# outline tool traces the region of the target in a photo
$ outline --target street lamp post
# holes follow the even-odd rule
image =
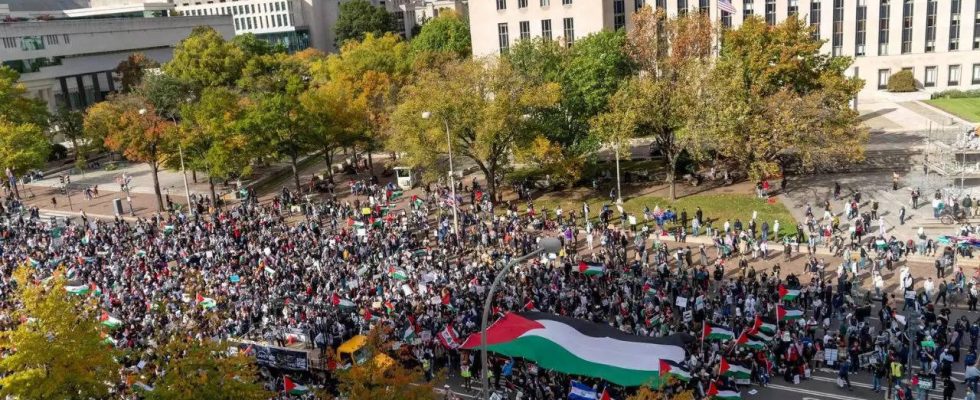
[[[457,206],[457,200],[455,188],[453,160],[452,143],[451,134],[448,123],[448,120],[444,119],[443,120],[446,133],[449,165],[449,183],[451,191],[452,201],[452,209],[454,230],[458,241],[460,237]],[[423,119],[431,119],[432,113],[428,111],[425,111],[421,113]]]
[[[489,383],[488,366],[487,343],[487,325],[492,302],[495,291],[514,265],[536,256],[543,252],[550,253],[557,253],[561,247],[561,243],[559,239],[550,237],[542,237],[539,241],[537,249],[521,257],[509,261],[497,275],[489,289],[484,305],[481,322],[481,354],[482,374],[481,378],[483,395],[484,399],[489,399]]]
[[[620,173],[620,143],[618,138],[615,145],[616,147],[615,151],[616,171],[617,197],[616,202],[618,206],[623,204],[621,192]]]

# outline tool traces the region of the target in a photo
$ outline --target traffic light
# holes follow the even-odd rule
[[[65,183],[65,176],[59,176],[60,184],[64,185]]]
[[[71,175],[66,175],[66,183],[70,184],[71,183],[70,176]]]

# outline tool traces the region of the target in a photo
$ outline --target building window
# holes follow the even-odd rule
[[[937,77],[937,67],[933,66],[929,66],[925,68],[925,74],[923,82],[924,87],[933,87],[936,85]]]
[[[765,7],[765,17],[767,24],[772,25],[776,24],[776,0],[766,0]]]
[[[699,0],[699,12],[703,14],[707,14],[710,13],[710,6],[711,0]]]
[[[612,7],[613,5],[613,20],[614,30],[624,29],[625,25],[625,0],[613,0]]]
[[[959,85],[960,77],[960,65],[951,65],[948,70],[949,74],[948,75],[948,86],[955,86]]]
[[[887,55],[888,53],[889,36],[890,10],[890,0],[881,0],[879,8],[879,26],[878,55]]]
[[[787,15],[792,16],[799,13],[798,12],[799,7],[798,2],[800,0],[789,0],[787,7]]]
[[[833,3],[832,40],[832,56],[838,56],[842,55],[843,35],[843,24],[844,4],[844,0],[834,0]]]
[[[688,2],[687,0],[677,0],[677,14],[680,15],[685,15],[689,9]]]
[[[960,26],[961,0],[951,0],[951,11],[950,24],[948,50],[951,51],[955,51],[959,49]]]
[[[69,44],[70,42],[70,36],[67,34],[63,34],[62,37],[63,41],[65,44]]]
[[[574,30],[574,18],[564,18],[563,21],[564,35],[564,39],[567,47],[571,47],[574,43],[575,39]]]
[[[58,45],[59,43],[59,39],[58,35],[46,35],[45,38],[47,45]]]
[[[543,7],[550,6],[550,0],[540,0],[540,6]]]
[[[41,36],[21,36],[20,46],[21,50],[26,51],[41,50],[45,49],[44,41]]]
[[[234,18],[234,25],[236,30],[241,30],[240,24],[240,20],[238,18]]]
[[[523,40],[530,39],[531,36],[530,31],[530,25],[529,21],[520,21],[519,24],[519,29],[520,39]]]
[[[518,0],[518,8],[527,8],[528,6],[528,0]]]
[[[819,39],[820,37],[821,9],[821,5],[820,1],[816,0],[811,3],[810,10],[810,25],[813,30],[812,35],[814,39]]]
[[[743,5],[743,21],[747,20],[750,17],[754,14],[754,0],[745,0],[744,4]]]
[[[973,64],[972,69],[972,84],[976,85],[980,83],[980,64]]]
[[[926,26],[926,35],[925,52],[935,52],[936,30],[936,20],[938,4],[937,0],[928,0],[927,3]]]
[[[550,19],[541,20],[541,35],[544,39],[548,40],[552,40],[552,25]]]
[[[731,28],[732,24],[732,15],[730,12],[721,10],[721,23],[724,28]]]
[[[864,56],[866,53],[866,36],[867,14],[867,8],[865,0],[858,0],[856,12],[856,24],[855,47],[855,56]]]
[[[973,50],[980,49],[980,0],[976,0],[975,9],[976,10],[975,17],[975,25],[973,33]]]
[[[667,9],[666,0],[657,0],[656,3],[656,8],[665,10]]]
[[[903,4],[902,41],[901,53],[904,54],[911,53],[912,49],[911,49],[913,29],[914,3],[914,0],[904,0]]]
[[[498,37],[500,53],[505,55],[509,49],[509,40],[508,23],[498,23]]]
[[[638,11],[645,6],[646,1],[644,0],[635,0],[634,3],[634,11]]]
[[[2,40],[4,48],[13,48],[17,47],[17,41],[15,37],[4,37]]]
[[[565,5],[572,5],[573,3],[573,1],[571,0],[562,0],[562,4]]]
[[[496,9],[499,10],[504,10],[507,8],[506,5],[506,0],[497,0],[496,3]]]
[[[883,90],[887,89],[887,86],[890,75],[890,69],[878,69],[878,89]]]

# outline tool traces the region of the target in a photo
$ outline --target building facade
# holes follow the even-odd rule
[[[133,53],[140,52],[161,63],[171,60],[173,48],[197,26],[211,26],[229,40],[234,34],[232,22],[228,16],[174,17],[165,9],[145,9],[126,6],[112,9],[102,8],[106,13],[100,14],[90,9],[99,2],[73,1],[91,8],[63,10],[52,8],[74,0],[53,1],[60,4],[41,4],[40,0],[29,1],[33,9],[19,8],[20,4],[6,3],[7,22],[0,23],[0,63],[21,73],[20,81],[27,89],[29,95],[45,101],[52,112],[61,105],[76,109],[82,109],[105,98],[108,94],[118,89],[120,77],[114,72],[120,62]],[[87,13],[87,16],[69,17],[68,13]]]
[[[954,89],[980,89],[980,0],[730,0],[736,12],[730,13],[719,9],[717,0],[475,0],[470,3],[471,15],[480,17],[470,19],[474,55],[481,56],[500,54],[519,40],[534,37],[548,37],[573,45],[575,40],[601,30],[630,29],[635,11],[645,5],[663,8],[671,17],[686,12],[707,12],[713,20],[726,27],[738,27],[748,16],[757,15],[772,25],[795,14],[814,27],[820,38],[824,40],[823,51],[829,54],[853,57],[854,62],[848,72],[865,80],[864,93],[884,90],[890,75],[901,70],[911,70],[917,81],[926,92]]]

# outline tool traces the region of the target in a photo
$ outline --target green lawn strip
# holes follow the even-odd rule
[[[941,98],[926,101],[926,103],[955,115],[970,122],[980,122],[980,98]]]
[[[669,208],[678,214],[686,209],[689,219],[693,218],[698,205],[702,208],[704,217],[714,228],[721,229],[727,219],[733,224],[739,218],[746,229],[753,210],[757,212],[759,230],[763,221],[767,221],[771,227],[777,219],[780,223],[780,233],[794,235],[796,221],[783,204],[778,202],[770,204],[763,200],[750,195],[730,194],[704,194],[684,197],[672,203],[666,199],[654,196],[641,196],[624,200],[624,207],[627,212],[636,215],[639,223],[642,224],[644,207],[648,207],[653,211],[658,204],[663,211]],[[559,203],[566,213],[572,210],[581,213],[583,202],[588,201],[593,222],[597,221],[597,215],[605,203],[614,209],[615,223],[619,223],[618,214],[613,202],[602,196],[570,196],[562,197],[562,193],[551,193],[535,200],[535,207],[538,212],[545,211],[552,216]]]

